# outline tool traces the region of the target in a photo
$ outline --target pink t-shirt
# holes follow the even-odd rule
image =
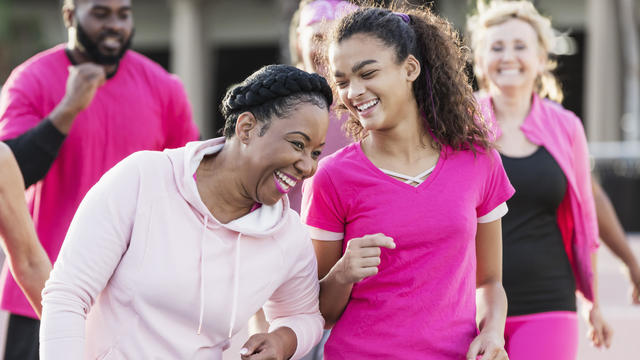
[[[40,241],[52,261],[56,259],[69,225],[78,205],[86,193],[108,169],[130,154],[140,150],[159,150],[183,146],[186,142],[198,139],[198,130],[191,118],[191,110],[184,90],[178,78],[169,74],[157,64],[133,51],[128,51],[123,58],[115,75],[99,88],[90,106],[78,115],[54,162],[44,179],[27,189],[27,201]],[[0,95],[0,140],[13,138],[32,128],[49,114],[64,96],[70,62],[64,51],[64,44],[35,55],[15,69],[5,84]],[[6,265],[3,271],[3,289],[0,307],[12,313],[36,318],[35,313],[8,271]]]
[[[382,249],[379,273],[354,284],[348,305],[333,330],[325,348],[325,359],[402,359],[463,360],[476,333],[475,278],[476,272],[475,239],[478,218],[488,213],[513,195],[514,191],[503,169],[500,157],[496,151],[474,153],[466,151],[443,150],[434,170],[423,183],[415,187],[386,175],[371,163],[362,151],[359,143],[355,143],[322,160],[315,176],[304,184],[302,218],[307,225],[335,233],[344,233],[343,248],[351,238],[379,232],[394,238],[396,249]]]

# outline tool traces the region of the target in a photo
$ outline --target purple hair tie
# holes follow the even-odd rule
[[[397,16],[401,18],[406,24],[409,24],[410,22],[410,18],[408,14],[399,12],[393,12],[392,14]]]

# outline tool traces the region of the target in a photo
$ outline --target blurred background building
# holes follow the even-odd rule
[[[559,67],[556,72],[562,82],[565,93],[564,105],[583,119],[594,158],[596,171],[613,202],[627,231],[640,232],[640,88],[640,0],[532,0],[542,13],[550,16],[556,29],[563,34],[557,50]],[[132,0],[136,27],[133,48],[146,55],[182,78],[193,107],[194,116],[204,137],[213,137],[224,124],[216,108],[228,86],[242,79],[263,65],[288,61],[288,28],[291,15],[297,7],[298,0]],[[37,52],[67,40],[61,17],[61,0],[0,0],[0,85],[4,82],[13,68]],[[464,30],[465,15],[474,8],[475,0],[441,0],[429,1],[411,0],[413,4],[429,3],[439,13],[450,20],[460,31]],[[640,353],[640,345],[635,341],[635,355]],[[604,354],[602,359],[618,359]]]

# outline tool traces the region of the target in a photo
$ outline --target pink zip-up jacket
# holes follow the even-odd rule
[[[43,292],[43,312],[40,330],[40,359],[221,359],[232,335],[241,329],[255,312],[263,306],[272,330],[284,326],[291,328],[297,336],[297,349],[292,359],[299,359],[318,342],[322,334],[323,320],[318,307],[317,265],[311,241],[297,214],[289,208],[287,197],[273,206],[264,206],[225,225],[216,220],[201,200],[193,176],[204,155],[219,151],[224,145],[224,138],[193,142],[182,148],[160,152],[146,151],[133,154],[108,171],[84,198],[71,224],[57,261]]]
[[[531,110],[520,128],[530,142],[540,146],[544,146],[553,157],[563,171],[568,183],[568,191],[558,210],[558,222],[567,254],[575,276],[577,288],[589,302],[594,300],[593,273],[591,255],[599,247],[597,221],[591,183],[590,163],[586,138],[581,121],[574,113],[547,99],[540,99],[535,92],[532,96]],[[477,99],[482,113],[491,126],[496,139],[501,136],[501,130],[495,118],[491,98],[486,95]]]

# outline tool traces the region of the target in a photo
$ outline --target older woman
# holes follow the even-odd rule
[[[162,152],[139,152],[129,157],[109,171],[85,197],[72,223],[58,260],[43,293],[43,314],[40,352],[43,359],[119,358],[138,359],[164,358],[187,359],[220,359],[231,338],[262,305],[271,325],[269,334],[257,334],[250,338],[241,351],[242,358],[261,359],[301,358],[320,338],[323,323],[318,308],[317,266],[311,243],[296,213],[290,209],[286,195],[298,182],[314,174],[328,125],[328,108],[332,101],[331,89],[322,77],[286,65],[274,65],[263,68],[229,91],[221,107],[226,120],[223,138],[190,143],[186,147]]]
[[[585,134],[580,120],[571,112],[561,107],[556,101],[561,101],[562,93],[550,71],[552,67],[548,54],[552,47],[554,36],[549,19],[541,16],[529,1],[495,1],[468,20],[475,60],[475,71],[486,94],[479,99],[485,118],[495,125],[497,137],[496,141],[506,172],[517,193],[507,203],[510,210],[502,221],[504,284],[508,300],[508,314],[505,330],[506,350],[512,360],[545,359],[569,360],[577,357],[578,333],[575,291],[579,290],[591,304],[589,315],[594,345],[610,345],[611,330],[602,317],[598,304],[596,280],[594,274],[597,243],[597,226]]]

